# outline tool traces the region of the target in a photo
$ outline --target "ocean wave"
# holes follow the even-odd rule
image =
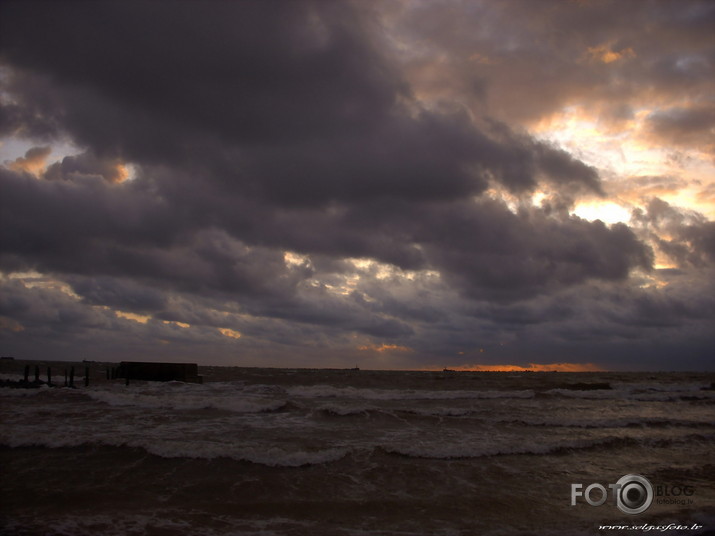
[[[125,392],[102,390],[87,390],[81,392],[94,400],[114,406],[132,406],[149,409],[193,410],[210,409],[215,409],[241,413],[256,413],[276,411],[285,408],[288,402],[284,399],[272,399],[260,397],[224,396],[213,396],[209,393],[189,394],[182,394],[182,396],[173,396],[157,394],[147,394],[139,392]]]
[[[287,450],[277,447],[237,447],[230,444],[224,444],[201,442],[153,442],[149,444],[131,444],[127,446],[138,446],[150,453],[165,458],[196,458],[207,459],[226,458],[274,467],[297,467],[322,464],[336,461],[343,458],[350,452],[346,448],[331,448],[316,450]]]
[[[36,516],[4,519],[4,526],[8,534],[20,536],[35,536],[39,534],[57,536],[119,536],[149,534],[191,534],[191,536],[277,536],[286,526],[306,530],[309,534],[314,523],[302,520],[277,517],[250,519],[242,516],[218,515],[212,516],[213,527],[204,520],[200,522],[195,521],[196,511],[187,512],[183,509],[155,508],[136,509],[129,512],[118,509],[108,514],[94,513],[96,512],[67,513],[50,516],[45,515],[40,519]],[[379,536],[387,536],[381,532]]]
[[[38,447],[55,449],[66,448],[82,448],[95,447],[136,448],[163,458],[213,459],[226,458],[274,467],[297,467],[329,463],[342,459],[351,451],[347,448],[335,447],[305,450],[287,450],[279,447],[262,445],[250,446],[242,446],[227,442],[168,440],[162,440],[151,437],[139,439],[123,440],[107,437],[88,440],[74,434],[55,435],[47,434],[42,437],[16,437],[3,438],[0,445],[11,448]]]
[[[521,399],[532,398],[536,395],[533,390],[504,390],[482,391],[448,390],[437,391],[423,390],[373,389],[346,387],[336,387],[328,385],[316,385],[314,386],[298,386],[286,388],[289,395],[301,398],[338,398],[372,400],[441,400],[474,399],[515,398]]]
[[[433,407],[429,408],[412,408],[402,410],[406,413],[419,416],[430,417],[464,417],[477,414],[477,413],[482,414],[482,410],[478,412],[470,408],[446,407]]]
[[[629,394],[628,390],[615,389],[609,390],[577,390],[561,388],[557,388],[544,391],[542,394],[549,396],[556,396],[566,398],[573,398],[598,400],[611,399],[626,398]]]
[[[626,436],[613,436],[589,439],[563,440],[550,443],[546,442],[535,444],[516,444],[512,442],[508,444],[498,444],[452,443],[448,444],[431,442],[414,442],[402,445],[382,445],[379,449],[389,454],[413,458],[436,459],[464,459],[510,455],[547,455],[580,450],[586,450],[596,448],[614,448],[618,449],[629,446],[638,446],[665,447],[676,443],[681,444],[696,441],[712,441],[715,435],[692,434],[681,438],[642,438],[638,439]]]
[[[662,383],[632,382],[633,383],[613,382],[620,389],[627,389],[634,392],[696,392],[709,389],[712,385],[708,383],[696,382]]]
[[[715,421],[701,421],[688,419],[649,417],[624,417],[622,418],[607,418],[603,419],[597,418],[554,418],[532,419],[512,419],[506,418],[493,421],[497,423],[541,427],[557,427],[594,429],[607,428],[627,428],[650,427],[656,428],[677,427],[715,427]]]
[[[42,392],[48,391],[51,388],[45,384],[41,384],[36,388],[24,388],[4,387],[0,388],[0,397],[16,398],[23,397],[34,396]]]
[[[545,391],[541,395],[556,397],[598,400],[621,399],[637,401],[656,402],[684,401],[703,400],[715,400],[715,391],[708,390],[704,390],[700,388],[688,390],[664,389],[659,390],[655,389],[651,390],[647,390],[621,387],[609,390],[575,390],[559,388]]]
[[[287,395],[286,390],[282,387],[278,385],[260,384],[249,384],[241,387],[241,391],[245,393],[257,394],[264,395],[283,396]]]
[[[327,404],[316,408],[316,411],[322,414],[329,416],[345,417],[352,416],[368,416],[375,413],[384,413],[378,408],[371,406],[348,406]]]

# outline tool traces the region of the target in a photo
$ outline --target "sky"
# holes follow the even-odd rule
[[[166,360],[215,365],[386,369],[663,370],[715,370],[715,2],[685,0],[448,0],[147,2],[5,0],[0,11],[0,353],[25,359]]]

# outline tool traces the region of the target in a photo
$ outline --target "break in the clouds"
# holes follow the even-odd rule
[[[379,2],[132,2],[8,1],[0,7],[1,252],[0,330],[3,354],[32,358],[176,359],[218,364],[400,368],[513,365],[536,371],[553,362],[569,368],[699,369],[713,366],[715,224],[712,220],[714,7],[710,2],[427,2]]]

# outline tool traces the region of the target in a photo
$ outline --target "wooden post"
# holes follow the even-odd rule
[[[69,379],[69,386],[70,388],[74,388],[74,367],[72,367],[70,368]]]
[[[48,365],[47,370],[47,382],[48,386],[50,386],[52,385],[51,376],[51,369]]]
[[[125,369],[126,377],[125,386],[129,386],[130,382],[130,366],[128,365],[126,365]]]
[[[24,368],[24,382],[27,383],[29,382],[29,372],[30,368],[27,364]]]
[[[67,387],[68,385],[68,371],[66,367],[64,370],[64,386]]]
[[[85,368],[85,387],[88,387],[89,385],[89,380],[90,368],[91,367],[87,366]]]
[[[37,364],[35,367],[35,382],[39,383],[40,379],[40,368]]]
[[[108,380],[112,379],[110,377],[110,370],[108,367],[106,370],[106,379]]]

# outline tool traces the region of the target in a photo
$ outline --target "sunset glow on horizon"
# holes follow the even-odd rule
[[[605,372],[606,370],[592,363],[564,363],[536,364],[532,363],[525,366],[503,364],[483,365],[476,364],[468,365],[461,365],[453,367],[448,367],[448,370],[463,372]],[[437,368],[428,370],[441,370]]]

